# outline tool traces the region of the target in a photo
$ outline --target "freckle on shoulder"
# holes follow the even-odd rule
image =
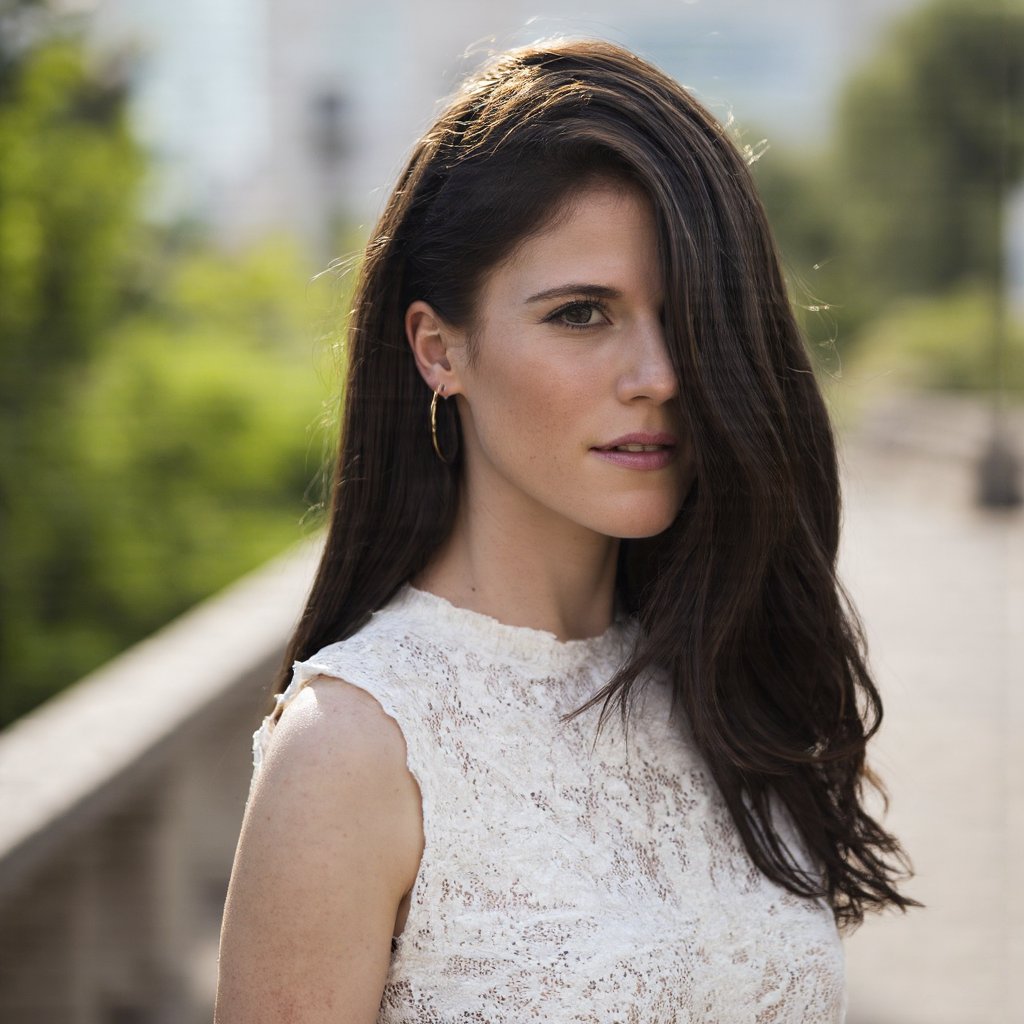
[[[348,762],[354,760],[376,763],[379,768],[404,767],[406,758],[405,741],[397,724],[384,710],[375,698],[364,689],[333,677],[319,676],[310,680],[281,713],[277,727],[293,734],[306,734],[305,739],[318,750],[329,756],[336,756]]]

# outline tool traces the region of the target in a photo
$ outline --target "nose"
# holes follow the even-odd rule
[[[619,399],[624,402],[646,399],[661,404],[673,400],[679,394],[679,383],[666,343],[664,327],[658,316],[636,324],[625,347],[625,359],[618,379],[617,390]]]

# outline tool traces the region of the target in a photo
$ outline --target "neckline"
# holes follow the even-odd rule
[[[426,636],[436,640],[438,626],[453,636],[461,646],[469,646],[488,656],[499,655],[518,661],[528,661],[533,668],[567,668],[592,659],[599,660],[613,656],[622,658],[632,619],[619,613],[603,634],[588,638],[561,640],[551,631],[505,623],[491,616],[457,605],[438,595],[415,587],[407,582],[400,587],[387,607],[417,616],[430,631]]]

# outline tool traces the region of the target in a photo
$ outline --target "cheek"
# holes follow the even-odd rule
[[[578,366],[563,366],[549,360],[521,360],[503,365],[495,365],[488,379],[495,381],[495,386],[487,388],[474,405],[474,415],[481,445],[490,456],[524,466],[542,464],[552,467],[561,466],[584,450],[588,444],[587,423],[597,403],[592,384]]]

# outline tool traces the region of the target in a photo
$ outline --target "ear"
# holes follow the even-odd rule
[[[443,387],[445,398],[461,391],[458,373],[449,359],[450,350],[462,344],[461,333],[447,325],[428,303],[422,300],[416,300],[410,304],[405,315],[405,331],[418,369],[426,384],[435,392]]]

